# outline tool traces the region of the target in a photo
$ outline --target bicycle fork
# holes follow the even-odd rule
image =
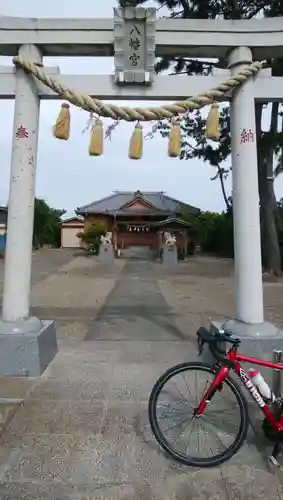
[[[204,411],[205,411],[206,407],[211,401],[214,395],[220,388],[224,380],[228,374],[229,373],[229,369],[228,367],[224,365],[219,370],[214,379],[205,393],[202,398],[198,406],[195,410],[194,414],[196,418],[199,418]]]

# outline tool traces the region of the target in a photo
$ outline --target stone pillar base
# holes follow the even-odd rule
[[[113,263],[115,258],[114,253],[114,249],[112,245],[106,244],[101,244],[99,254],[99,261],[103,264],[111,264]]]
[[[171,246],[165,245],[163,246],[162,263],[165,265],[171,266],[175,266],[178,264],[178,260],[177,247],[175,246]]]
[[[0,322],[0,376],[36,377],[41,375],[56,355],[58,351],[58,347],[56,334],[55,321],[41,321],[36,318],[32,318],[18,323]]]

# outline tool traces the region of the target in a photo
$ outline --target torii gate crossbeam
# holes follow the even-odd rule
[[[174,101],[186,99],[189,96],[193,96],[218,86],[230,72],[225,70],[212,72],[212,76],[205,77],[199,76],[172,76],[156,75],[153,86],[145,87],[141,93],[140,87],[134,86],[119,87],[115,83],[113,75],[66,75],[60,74],[60,69],[55,67],[51,68],[45,68],[51,76],[57,76],[58,80],[68,87],[73,88],[82,93],[104,100],[135,100]],[[283,102],[282,91],[282,77],[271,77],[271,69],[263,69],[254,83],[254,99],[259,102]],[[0,66],[0,99],[14,99],[16,92],[16,69],[11,67],[4,66]],[[41,100],[60,99],[60,97],[50,89],[37,81],[38,94]]]
[[[281,57],[283,48],[283,22],[282,17],[266,19],[241,20],[167,19],[158,19],[156,25],[156,56],[182,56],[200,58],[226,58],[228,51],[241,45],[250,47],[253,52],[254,60],[268,59],[276,57]],[[69,19],[55,18],[47,19],[7,17],[0,17],[0,33],[2,34],[0,46],[0,55],[15,56],[22,44],[32,44],[38,46],[46,56],[71,57],[80,57],[84,56],[97,57],[110,57],[114,54],[113,19]]]

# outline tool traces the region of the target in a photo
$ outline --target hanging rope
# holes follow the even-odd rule
[[[190,109],[199,109],[225,97],[251,77],[259,72],[262,68],[266,66],[266,61],[258,62],[253,62],[248,66],[235,75],[229,78],[215,88],[194,97],[191,97],[183,101],[156,107],[133,107],[118,106],[111,104],[107,104],[100,100],[74,90],[67,87],[59,81],[46,73],[43,68],[32,62],[17,56],[12,59],[15,66],[22,68],[26,73],[31,74],[57,94],[62,98],[79,107],[89,112],[92,112],[101,117],[111,118],[114,120],[124,120],[129,122],[140,121],[148,121],[170,119],[185,113]]]
[[[169,157],[175,158],[180,156],[182,138],[179,117],[192,109],[199,109],[208,104],[212,104],[207,120],[205,134],[207,139],[215,141],[219,140],[220,134],[218,100],[223,100],[248,79],[256,74],[267,65],[266,61],[254,62],[213,89],[182,101],[157,107],[122,107],[111,104],[107,104],[100,100],[69,88],[56,79],[48,75],[40,65],[16,56],[13,60],[15,66],[34,76],[62,98],[98,117],[91,130],[89,150],[89,156],[100,156],[103,152],[103,125],[100,118],[104,117],[111,118],[116,121],[123,120],[130,122],[137,122],[130,141],[129,157],[134,160],[140,159],[143,154],[143,129],[140,122],[147,121],[170,119],[178,117],[172,121],[172,128],[169,135],[168,152]],[[70,115],[68,103],[63,103],[55,125],[53,129],[53,134],[57,139],[68,140],[70,135]]]

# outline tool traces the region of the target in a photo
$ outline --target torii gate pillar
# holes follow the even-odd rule
[[[260,221],[259,191],[258,183],[256,131],[254,91],[254,79],[250,78],[238,88],[233,95],[231,105],[232,174],[234,239],[235,271],[236,319],[225,322],[212,324],[220,328],[224,327],[243,341],[242,352],[269,358],[271,350],[283,346],[283,332],[264,320],[262,271],[261,250]],[[232,75],[240,71],[252,62],[252,53],[250,48],[241,46],[232,50],[228,56],[229,65]]]
[[[0,324],[0,375],[37,376],[42,373],[58,351],[54,321],[41,321],[36,318],[30,317],[30,292],[33,231],[35,187],[40,102],[35,80],[21,69],[16,68],[17,77],[14,114],[10,182],[10,189],[8,213],[8,224],[5,261],[2,320]],[[22,45],[18,55],[41,64],[43,56],[37,46],[31,45]]]
[[[263,304],[261,246],[258,177],[254,90],[254,79],[250,78],[234,93],[231,104],[231,119],[232,183],[232,190],[233,208],[235,268],[236,298],[237,309],[236,316],[239,321],[250,324],[259,324],[264,321]],[[252,63],[252,54],[250,49],[246,47],[240,47],[231,51],[229,58],[229,66],[232,76]]]

